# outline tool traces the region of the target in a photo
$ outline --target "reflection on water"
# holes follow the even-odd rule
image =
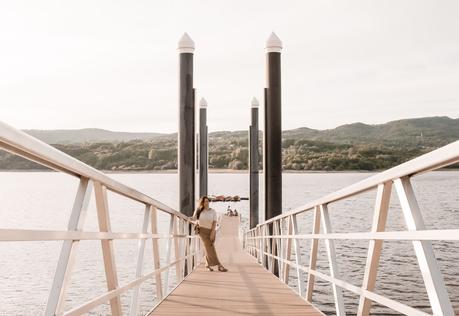
[[[65,230],[77,186],[77,179],[59,173],[17,172],[0,173],[0,198],[1,202],[0,227],[7,228]],[[0,243],[0,315],[39,315],[43,313],[62,242]],[[429,303],[411,243],[403,241],[384,242],[376,292],[414,307],[430,312]],[[427,229],[444,229],[459,228],[459,172],[455,171],[429,173],[413,179],[415,191],[419,200]],[[372,175],[368,173],[323,173],[291,174],[283,175],[283,207],[285,211]],[[77,260],[66,300],[66,311],[104,292],[106,287],[99,241],[81,241],[79,247]],[[370,229],[374,204],[375,192],[369,192],[329,206],[333,230],[337,232],[366,231]],[[113,177],[172,206],[177,208],[177,174],[112,174]],[[362,284],[368,241],[335,241],[340,278],[358,286]],[[434,242],[434,251],[454,305],[459,309],[459,242]],[[140,204],[114,194],[109,193],[110,214],[113,231],[141,231],[144,207]],[[209,178],[209,194],[218,194],[248,196],[248,176],[244,174],[211,174]],[[132,240],[114,242],[119,283],[123,285],[134,278],[136,262],[137,242]],[[325,282],[317,280],[313,300],[326,314],[334,315],[334,308],[331,287]],[[395,192],[392,197],[387,227],[388,231],[406,229]],[[147,312],[154,304],[154,285],[151,279],[141,286],[139,314]],[[248,226],[248,201],[237,203],[216,203],[212,206],[223,214],[228,204],[240,211],[244,229]],[[92,198],[85,223],[85,230],[97,231],[97,222],[94,199]],[[319,242],[318,271],[328,273],[328,263],[324,243]],[[359,297],[344,290],[347,313],[355,314]],[[311,232],[312,213],[305,213],[298,218],[300,233]],[[151,243],[147,243],[144,274],[152,270],[152,256]],[[308,263],[310,242],[306,240],[300,242],[302,263]],[[168,230],[168,216],[159,213],[160,233]],[[397,314],[379,306],[375,306],[370,313],[383,315]],[[122,297],[123,310],[128,311],[132,290]],[[96,309],[92,314],[101,315],[109,314],[108,304]],[[296,282],[296,271],[291,269],[289,283],[295,287]],[[165,254],[166,243],[161,240],[160,249]],[[174,280],[174,268],[170,280]]]

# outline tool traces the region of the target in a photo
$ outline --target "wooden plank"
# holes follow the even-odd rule
[[[108,208],[108,204],[106,187],[99,182],[95,182],[94,184],[96,204],[99,227],[100,232],[111,232],[111,227]],[[107,286],[109,291],[117,289],[118,285],[117,273],[114,254],[113,244],[113,240],[101,240],[102,249]],[[116,296],[110,299],[111,313],[115,316],[122,315],[121,301],[119,296]]]
[[[150,315],[173,315],[184,314],[192,316],[203,315],[291,315],[314,316],[323,315],[315,307],[308,303],[271,273],[258,264],[256,259],[244,252],[238,236],[229,234],[232,230],[227,228],[234,225],[237,230],[239,224],[238,220],[230,217],[223,217],[222,230],[216,241],[217,253],[221,262],[229,271],[224,273],[215,271],[211,272],[205,270],[203,263],[177,287]]]

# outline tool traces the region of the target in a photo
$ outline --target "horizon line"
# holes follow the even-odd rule
[[[359,121],[355,122],[342,124],[331,128],[320,129],[312,128],[306,126],[302,126],[285,129],[282,129],[282,131],[287,131],[299,129],[303,128],[307,128],[312,130],[321,131],[332,130],[343,126],[357,124],[362,124],[370,126],[376,126],[404,120],[408,120],[430,118],[446,118],[454,120],[459,119],[459,117],[454,118],[450,116],[446,115],[437,115],[435,116],[426,116],[405,118],[392,120],[381,123],[371,124]],[[80,128],[54,128],[50,129],[32,128],[20,128],[20,130],[27,131],[68,131],[85,130],[94,129],[107,131],[111,132],[122,133],[140,133],[159,134],[166,135],[177,134],[179,131],[170,132],[148,131],[133,131],[113,130],[104,128],[96,127],[84,127]],[[236,130],[212,130],[208,133],[223,132],[236,132],[247,131],[243,129],[238,129]],[[263,131],[262,127],[259,131]]]

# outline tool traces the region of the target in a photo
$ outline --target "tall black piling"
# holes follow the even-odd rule
[[[193,56],[195,44],[186,32],[180,40],[178,44],[179,58],[179,120],[178,143],[178,163],[179,185],[179,203],[180,211],[188,216],[192,216],[194,211],[195,203],[195,115],[195,104],[194,100],[195,92],[193,85]]]
[[[208,192],[208,138],[207,115],[207,103],[205,99],[201,98],[200,102],[199,121],[199,197],[207,196]]]
[[[178,163],[179,185],[179,211],[188,216],[193,216],[195,205],[195,90],[193,86],[193,71],[194,43],[186,32],[180,40],[178,44],[179,58],[179,120],[178,143]],[[187,268],[188,266],[186,259],[185,261],[184,277],[188,274]],[[191,232],[191,225],[187,225],[188,232]],[[186,243],[191,243],[187,238]]]
[[[266,71],[267,86],[265,90],[265,106],[264,129],[264,153],[263,157],[264,161],[263,165],[265,181],[265,220],[272,218],[282,213],[282,143],[281,92],[281,59],[282,43],[275,33],[272,33],[266,43],[266,59],[267,73]],[[274,270],[275,274],[278,275],[278,268],[276,263]],[[270,224],[269,234],[273,235],[273,228]]]
[[[250,192],[249,196],[250,210],[250,229],[254,228],[259,222],[259,152],[258,153],[259,145],[259,123],[258,125],[259,117],[259,103],[257,99],[253,98],[251,105],[251,124],[249,127],[249,171],[250,177],[249,188]]]

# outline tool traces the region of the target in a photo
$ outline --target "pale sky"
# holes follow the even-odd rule
[[[367,1],[200,1],[149,1],[0,1],[0,120],[21,129],[66,129],[93,127],[121,131],[176,132],[178,124],[178,62],[177,43],[184,31],[188,32],[196,44],[195,57],[195,87],[197,91],[197,103],[203,95],[208,101],[208,123],[210,131],[248,129],[251,98],[255,95],[261,102],[265,83],[265,41],[273,30],[285,44],[282,57],[283,103],[283,129],[302,127],[324,129],[358,121],[371,124],[376,124],[398,119],[427,116],[442,116],[459,117],[459,1]]]

